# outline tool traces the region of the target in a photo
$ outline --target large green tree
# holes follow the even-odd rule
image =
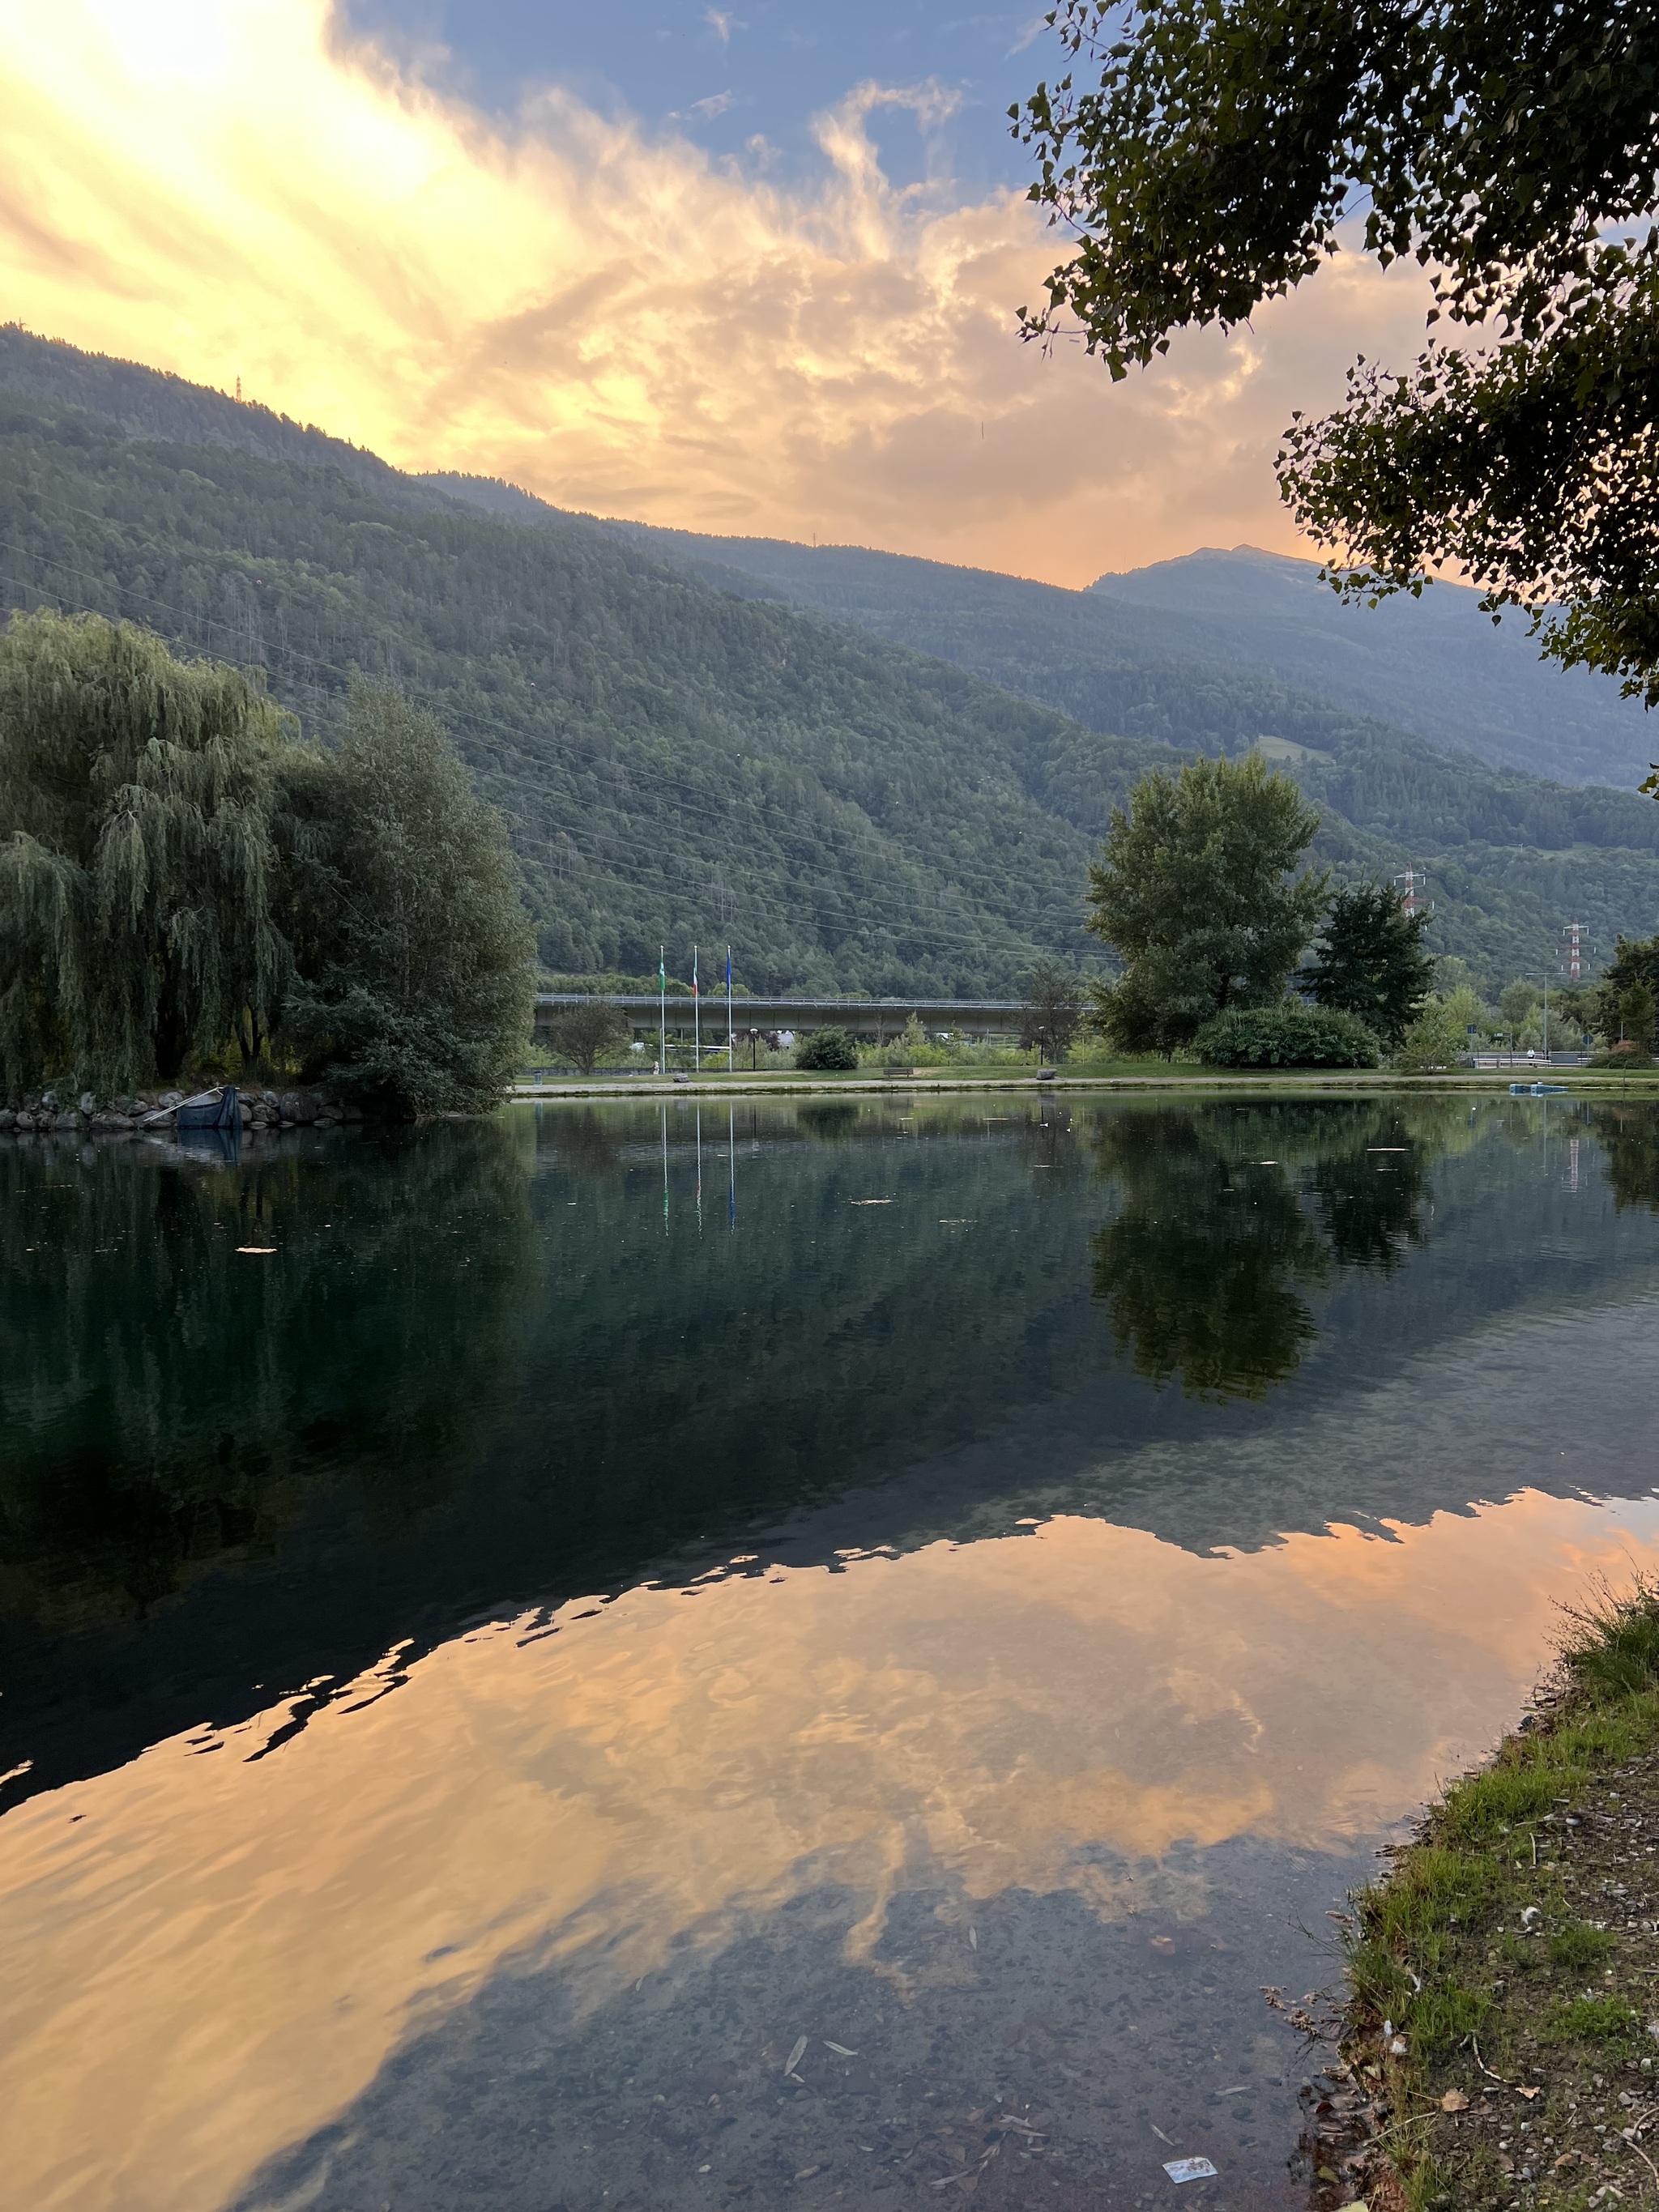
[[[535,946],[500,816],[480,799],[441,727],[392,690],[356,684],[340,751],[295,763],[291,781],[304,864],[292,921],[299,973],[285,1003],[286,1033],[343,1090],[386,1109],[425,1113],[477,1110],[496,1103],[528,1047],[533,1009]]]
[[[270,1028],[289,971],[289,949],[274,915],[281,879],[282,761],[296,750],[289,719],[239,672],[212,663],[179,661],[151,634],[94,617],[15,616],[0,640],[0,1091],[13,1095],[40,1085],[52,1070],[105,1091],[179,1073],[191,1052],[217,1048],[239,1030]]]
[[[1094,990],[1097,1022],[1121,1051],[1170,1053],[1190,1040],[1205,1020],[1232,1006],[1267,1006],[1279,998],[1325,902],[1328,877],[1317,870],[1293,875],[1318,828],[1319,817],[1289,777],[1268,770],[1259,753],[1239,763],[1216,758],[1188,763],[1175,776],[1154,770],[1136,785],[1127,809],[1114,809],[1100,858],[1090,869],[1086,927],[1115,949],[1125,966],[1119,981]]]
[[[1048,280],[1047,306],[1021,313],[1029,334],[1048,336],[1075,317],[1115,377],[1165,349],[1174,330],[1214,323],[1229,329],[1315,274],[1341,245],[1358,245],[1382,264],[1414,258],[1432,277],[1429,317],[1486,335],[1484,349],[1435,334],[1407,372],[1357,363],[1344,404],[1326,419],[1293,422],[1281,460],[1283,489],[1304,527],[1351,564],[1344,587],[1357,593],[1413,588],[1440,562],[1461,568],[1485,589],[1491,608],[1521,604],[1547,623],[1547,650],[1620,675],[1651,704],[1659,698],[1659,491],[1653,426],[1659,411],[1659,14],[1650,0],[1564,9],[1551,0],[1063,0],[1050,15],[1073,66],[1010,114],[1039,164],[1032,195],[1078,241]]]
[[[1434,963],[1420,942],[1430,917],[1426,912],[1409,913],[1391,884],[1369,884],[1339,890],[1333,899],[1312,957],[1298,980],[1319,1005],[1355,1014],[1386,1044],[1397,1044],[1426,1001],[1434,975]]]

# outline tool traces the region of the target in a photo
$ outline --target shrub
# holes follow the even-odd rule
[[[857,1048],[851,1037],[841,1029],[827,1028],[810,1033],[798,1046],[794,1058],[797,1069],[816,1072],[848,1072],[856,1070],[859,1061]]]
[[[1193,1047],[1206,1064],[1226,1066],[1296,1066],[1369,1067],[1379,1065],[1381,1049],[1376,1036],[1353,1014],[1290,1000],[1272,1006],[1233,1010],[1213,1017],[1197,1031]]]

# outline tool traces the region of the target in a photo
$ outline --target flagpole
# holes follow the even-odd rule
[[[701,1069],[700,1024],[700,998],[697,967],[697,948],[694,943],[693,978],[694,1018],[694,1062],[696,1072],[700,1076]]]
[[[733,1071],[734,1059],[732,1005],[732,968],[731,948],[728,944],[726,953],[726,1006],[728,1023],[728,1074]]]
[[[666,1075],[665,1038],[665,945],[659,947],[659,1070],[660,1075]]]

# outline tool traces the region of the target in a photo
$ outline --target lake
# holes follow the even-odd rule
[[[960,1098],[515,1106],[491,1122],[287,1135],[242,1151],[0,1141],[0,2203],[33,2212],[653,2212],[734,2205],[1304,2208],[1345,2194],[1313,2172],[1304,2049],[1283,2010],[1340,1980],[1338,1911],[1428,1794],[1514,1724],[1568,1603],[1659,1560],[1652,1390],[1659,1296],[1659,1111],[1557,1100],[1413,1097],[1170,1103]],[[1164,2163],[1194,2155],[1218,2176],[1176,2187]]]

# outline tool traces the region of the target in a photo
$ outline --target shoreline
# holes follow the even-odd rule
[[[1091,1074],[1084,1071],[1039,1077],[1035,1070],[935,1071],[905,1077],[867,1074],[825,1075],[778,1073],[730,1076],[711,1073],[685,1079],[629,1075],[515,1082],[507,1103],[547,1099],[610,1099],[757,1097],[901,1097],[980,1091],[1028,1091],[1040,1096],[1085,1094],[1103,1096],[1203,1091],[1273,1091],[1293,1096],[1332,1093],[1357,1097],[1397,1091],[1501,1097],[1509,1095],[1621,1099],[1659,1098],[1659,1068],[1632,1073],[1559,1069],[1551,1072],[1562,1080],[1539,1094],[1506,1071],[1462,1071],[1425,1076],[1384,1070],[1204,1070],[1164,1074]]]
[[[1378,1878],[1354,1894],[1346,1936],[1346,1996],[1337,2037],[1341,2061],[1325,2072],[1347,2084],[1334,2115],[1326,2205],[1368,2204],[1372,2212],[1571,2212],[1659,2201],[1659,1589],[1638,1584],[1631,1594],[1570,1613],[1558,1663],[1489,1761],[1449,1785]]]

